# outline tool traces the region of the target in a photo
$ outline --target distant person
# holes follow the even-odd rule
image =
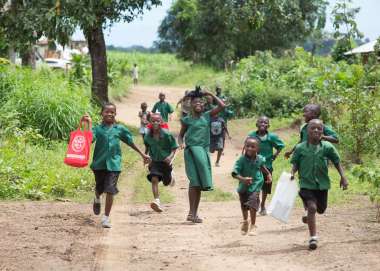
[[[116,106],[111,103],[106,103],[101,108],[102,123],[92,128],[93,136],[93,141],[96,142],[91,167],[95,176],[95,198],[93,204],[93,210],[95,215],[99,215],[101,211],[101,203],[100,196],[104,193],[106,194],[105,207],[105,213],[101,221],[103,228],[111,228],[111,225],[109,217],[113,202],[114,195],[118,193],[117,183],[121,170],[121,150],[120,141],[125,143],[141,155],[145,163],[150,162],[150,157],[146,155],[134,144],[132,135],[124,125],[116,123],[115,117],[116,115]],[[82,119],[91,123],[91,117],[85,114]]]
[[[161,92],[159,95],[159,100],[154,106],[152,110],[152,113],[159,113],[161,116],[164,122],[167,123],[169,119],[169,115],[173,113],[174,111],[171,105],[165,101],[166,97],[166,95],[165,94]]]
[[[179,100],[176,106],[177,109],[180,104],[181,106],[181,117],[185,117],[191,113],[191,98],[189,95],[188,97],[189,91],[187,90],[186,89],[184,97]]]
[[[147,111],[147,107],[148,107],[146,102],[143,102],[141,105],[141,110],[138,114],[138,116],[140,119],[140,127],[139,131],[140,135],[142,135],[143,139],[146,133],[147,135],[147,126],[149,123],[149,119],[150,113],[151,112]]]
[[[308,121],[307,134],[307,140],[295,146],[293,155],[291,159],[292,166],[291,179],[294,180],[295,173],[298,172],[300,189],[299,194],[307,211],[307,216],[302,218],[302,221],[308,225],[310,237],[309,242],[309,249],[313,250],[317,248],[318,242],[316,223],[316,213],[323,214],[327,208],[328,198],[328,192],[331,182],[328,173],[328,161],[332,161],[340,176],[340,187],[344,190],[348,188],[348,183],[341,165],[339,155],[336,149],[330,142],[323,140],[323,136],[324,126],[322,121],[318,119],[313,119]]]
[[[248,137],[256,138],[259,142],[259,154],[264,157],[266,161],[265,164],[266,168],[273,174],[273,161],[277,158],[281,151],[285,146],[284,142],[279,138],[277,134],[269,132],[270,123],[269,118],[265,116],[258,117],[256,124],[257,130],[249,133]],[[262,190],[262,198],[261,202],[260,215],[267,215],[265,204],[266,200],[268,194],[271,194],[272,187],[272,183],[264,183]],[[263,177],[266,177],[265,173]],[[274,154],[274,149],[276,151]]]
[[[222,96],[222,88],[218,86],[217,85],[215,92],[216,90],[216,96],[221,99],[224,100],[226,100],[226,98],[223,94]]]
[[[267,177],[265,183],[272,183],[272,177],[270,172],[265,165],[265,158],[259,154],[259,141],[255,138],[249,137],[245,140],[244,147],[244,153],[235,163],[231,176],[239,181],[237,192],[238,191],[243,219],[241,230],[242,235],[246,235],[249,231],[249,235],[256,235],[256,212],[258,211],[260,202],[259,195],[264,182],[263,172]],[[248,211],[249,211],[251,220],[249,224],[248,217]]]
[[[137,64],[134,64],[133,68],[132,69],[132,77],[134,85],[137,85],[138,83],[138,77],[139,77]]]
[[[210,135],[210,153],[214,153],[216,150],[217,154],[217,158],[215,164],[216,168],[220,166],[220,161],[224,148],[226,129],[226,127],[225,122],[223,118],[219,116],[215,116],[210,119],[211,124]]]
[[[157,212],[162,212],[163,210],[160,202],[158,185],[161,180],[165,187],[174,181],[172,174],[173,169],[172,164],[178,145],[174,137],[168,130],[161,127],[162,119],[160,115],[152,113],[150,120],[152,127],[144,138],[144,143],[147,149],[146,153],[148,152],[152,160],[149,166],[149,173],[147,178],[151,183],[153,196],[154,198],[150,205],[153,210]]]

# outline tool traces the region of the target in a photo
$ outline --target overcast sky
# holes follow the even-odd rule
[[[135,19],[134,21],[128,24],[124,23],[115,24],[112,28],[105,31],[105,37],[107,45],[111,45],[127,47],[134,45],[141,45],[147,47],[152,46],[153,42],[158,39],[157,32],[158,27],[165,16],[173,1],[174,0],[163,0],[162,5],[146,12],[143,17]],[[361,10],[357,17],[358,29],[363,32],[365,36],[372,40],[373,40],[380,36],[380,0],[353,0],[355,6],[361,7]],[[328,20],[326,28],[327,31],[332,32],[333,30],[331,19],[331,11],[336,0],[330,0],[330,5],[328,9]],[[80,34],[75,34],[76,37],[81,36]]]

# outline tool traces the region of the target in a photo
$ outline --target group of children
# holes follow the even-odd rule
[[[121,157],[120,140],[128,145],[141,155],[144,163],[148,164],[149,172],[147,179],[151,182],[154,199],[151,204],[151,208],[158,212],[163,212],[159,198],[158,184],[162,181],[164,185],[168,185],[174,181],[172,174],[173,167],[172,163],[178,148],[184,151],[185,170],[189,181],[189,210],[186,220],[195,223],[203,223],[202,218],[198,215],[198,210],[202,191],[209,191],[213,189],[211,162],[209,152],[212,139],[210,131],[218,128],[212,126],[212,120],[218,117],[226,108],[223,98],[210,92],[197,89],[188,92],[180,102],[187,102],[186,111],[182,114],[180,131],[177,142],[166,124],[169,120],[169,116],[174,110],[165,100],[165,95],[161,92],[159,96],[160,101],[154,105],[152,112],[148,112],[146,103],[142,103],[139,115],[141,122],[140,133],[143,137],[146,149],[143,153],[133,142],[132,136],[128,129],[115,121],[116,111],[116,105],[108,103],[102,107],[102,123],[93,128],[93,140],[96,141],[93,160],[91,167],[94,172],[96,184],[93,208],[95,214],[100,214],[100,195],[106,192],[105,209],[105,214],[102,219],[102,227],[111,227],[109,217],[114,195],[118,192],[117,187],[117,182],[121,168],[120,163]],[[300,182],[300,196],[303,201],[306,213],[301,220],[308,225],[310,234],[309,249],[316,249],[318,242],[316,231],[316,212],[321,214],[326,210],[328,190],[330,186],[330,180],[328,176],[328,159],[332,162],[337,169],[341,177],[341,188],[346,189],[348,184],[341,166],[339,156],[335,148],[331,143],[339,143],[336,133],[319,119],[321,110],[319,105],[309,104],[304,107],[305,123],[301,130],[299,143],[290,151],[285,153],[286,159],[292,155],[291,162],[293,166],[291,171],[292,179],[297,171]],[[243,220],[241,228],[242,234],[256,235],[256,212],[260,210],[260,215],[266,215],[265,203],[267,195],[271,193],[272,181],[273,163],[285,146],[283,141],[274,133],[269,131],[271,121],[265,116],[260,116],[256,123],[257,130],[249,133],[245,140],[242,154],[236,161],[231,175],[239,181],[237,191],[239,196]],[[213,101],[213,106],[205,110],[205,97],[211,97]],[[86,115],[82,119],[90,121],[90,117]],[[260,190],[262,194],[260,205]]]

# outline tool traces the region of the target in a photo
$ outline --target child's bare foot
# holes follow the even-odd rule
[[[152,201],[150,205],[153,210],[157,212],[161,212],[163,211],[160,205],[160,203],[159,199],[154,199],[156,200]]]
[[[245,221],[241,222],[242,226],[241,224],[241,233],[242,235],[246,235],[248,231],[249,227],[249,225],[248,220],[243,220]]]
[[[252,224],[251,223],[250,228],[248,234],[250,236],[256,236],[257,234],[257,226]]]

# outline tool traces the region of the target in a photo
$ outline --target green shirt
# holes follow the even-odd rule
[[[330,188],[330,180],[328,174],[328,160],[332,161],[336,165],[340,163],[340,158],[338,153],[334,146],[329,142],[325,141],[321,141],[318,145],[309,144],[308,142],[303,142],[297,145],[290,162],[298,167],[298,171],[300,183],[300,188],[304,188],[314,190],[326,190]]]
[[[234,112],[231,110],[227,108],[223,108],[225,109],[223,110],[219,113],[219,116],[223,118],[226,124],[227,124],[228,120],[232,118],[234,116]]]
[[[331,127],[324,125],[323,126],[323,135],[327,136],[331,136],[337,139],[338,139],[338,135],[337,134]],[[301,128],[300,132],[300,136],[301,142],[307,141],[308,137],[308,134],[307,129],[308,125],[306,122]]]
[[[149,151],[150,158],[154,161],[162,161],[169,156],[172,152],[174,150],[178,148],[178,145],[175,139],[172,134],[168,131],[167,130],[161,129],[161,131],[159,139],[155,139],[151,133],[146,134],[144,137],[144,143],[147,147]]]
[[[107,126],[102,124],[96,126],[92,128],[93,136],[93,141],[96,141],[95,146],[93,158],[93,161],[91,165],[91,169],[96,170],[121,171],[121,155],[120,140],[129,145],[133,143],[132,135],[127,128],[123,125],[119,124],[115,124],[111,126]]]
[[[237,189],[238,193],[242,193],[247,192],[251,193],[260,191],[264,182],[264,178],[261,169],[261,167],[265,165],[265,159],[262,155],[257,155],[255,160],[250,159],[243,154],[235,163],[232,175],[239,175],[243,177],[252,177],[252,184],[248,186],[240,181]]]
[[[200,146],[208,148],[210,144],[210,110],[204,113],[198,118],[194,118],[191,114],[181,119],[182,122],[187,128],[185,135],[185,142],[186,146]]]
[[[260,148],[259,153],[261,155],[265,158],[266,162],[265,165],[269,170],[273,170],[272,164],[273,160],[273,149],[280,150],[284,148],[285,146],[284,142],[279,138],[276,134],[269,132],[263,137],[260,137],[257,132],[258,131],[252,131],[248,136],[248,137],[252,137],[258,139],[260,143],[259,148]]]
[[[169,114],[173,113],[174,111],[172,107],[169,103],[165,102],[157,102],[154,106],[152,110],[153,113],[159,112],[164,122],[168,122],[168,118]]]

